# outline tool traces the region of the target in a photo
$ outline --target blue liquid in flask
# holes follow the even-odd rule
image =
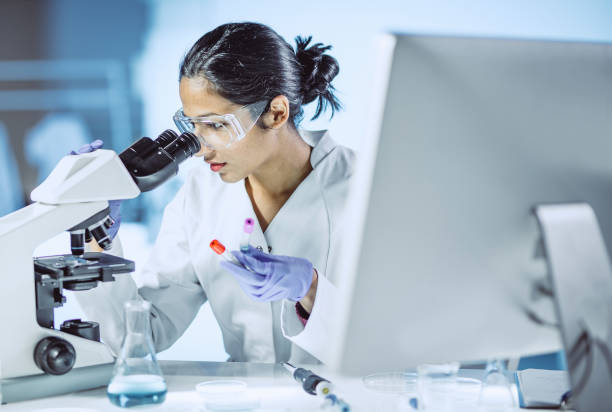
[[[145,300],[129,300],[124,304],[125,312],[125,318],[126,334],[113,369],[113,376],[107,388],[107,395],[111,403],[122,408],[126,408],[163,403],[167,392],[167,387],[156,359],[150,327],[150,316],[151,304]]]
[[[167,390],[167,386],[162,376],[154,375],[141,374],[139,375],[131,375],[117,376],[113,378],[107,389],[107,395],[110,401],[115,405],[124,408],[153,404],[159,404],[165,401]]]

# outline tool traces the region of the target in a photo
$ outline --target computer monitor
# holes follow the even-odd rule
[[[331,366],[344,374],[360,374],[409,368],[426,362],[471,361],[524,356],[555,351],[562,347],[552,299],[538,292],[547,281],[547,265],[540,248],[541,238],[533,210],[537,204],[584,201],[595,209],[610,254],[612,231],[612,45],[597,43],[412,35],[394,35],[380,39],[379,72],[371,74],[369,84],[378,90],[370,115],[375,120],[366,130],[347,213],[348,219],[340,256],[334,263],[341,292]]]

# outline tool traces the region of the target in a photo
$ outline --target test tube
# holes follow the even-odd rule
[[[243,266],[232,254],[227,251],[225,247],[222,243],[215,239],[210,243],[210,245],[211,249],[216,253],[221,256],[229,262],[242,267]]]
[[[240,244],[240,248],[242,252],[245,252],[249,250],[250,237],[254,227],[254,220],[251,218],[246,218],[244,224],[244,229],[242,237]]]

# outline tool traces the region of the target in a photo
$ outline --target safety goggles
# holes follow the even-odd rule
[[[263,101],[244,106],[234,112],[229,114],[200,116],[190,117],[184,114],[182,108],[177,111],[173,117],[174,122],[181,133],[190,132],[196,135],[202,144],[210,149],[214,149],[227,148],[244,137],[256,123],[267,106],[268,101]]]

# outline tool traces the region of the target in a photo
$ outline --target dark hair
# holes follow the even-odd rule
[[[310,45],[312,37],[296,37],[296,47],[295,51],[284,39],[268,26],[256,23],[245,22],[224,24],[205,34],[192,46],[183,59],[180,66],[180,78],[185,77],[191,78],[202,76],[209,81],[216,92],[236,104],[246,105],[265,100],[269,101],[280,94],[286,96],[290,105],[290,120],[295,127],[303,117],[302,105],[318,100],[316,111],[312,119],[316,119],[327,107],[331,107],[331,118],[337,110],[341,109],[341,104],[334,94],[334,87],[330,84],[340,70],[336,59],[326,54],[331,47],[318,43]]]

